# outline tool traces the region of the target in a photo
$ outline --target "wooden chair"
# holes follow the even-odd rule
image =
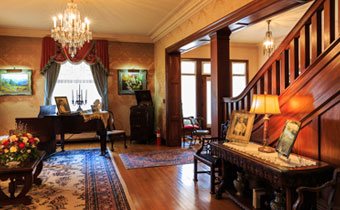
[[[333,175],[333,179],[329,181],[318,187],[301,187],[297,188],[298,197],[296,201],[293,206],[293,210],[308,209],[321,209],[336,210],[340,210],[340,168],[336,168],[338,169],[335,169]],[[309,201],[307,198],[305,203],[312,206],[308,206],[304,205],[305,197],[306,193],[316,193],[316,206]],[[320,197],[326,197],[327,201],[326,203],[323,198],[322,200]],[[323,196],[325,192],[326,196]]]
[[[127,140],[126,133],[124,130],[118,130],[115,128],[114,121],[114,117],[112,112],[110,111],[108,111],[110,116],[108,120],[107,131],[107,136],[109,139],[111,143],[111,151],[114,151],[113,145],[116,138],[123,138],[124,140],[124,148],[127,148],[127,143],[126,145]]]
[[[182,135],[183,141],[187,141],[186,140],[190,141],[189,146],[191,146],[193,142],[193,131],[198,128],[200,128],[196,125],[194,125],[194,117],[192,116],[188,117],[182,117]]]
[[[220,137],[216,137],[202,138],[201,145],[201,146],[198,151],[194,154],[194,181],[198,181],[197,178],[197,174],[202,173],[206,173],[210,175],[210,192],[211,194],[215,194],[215,186],[219,184],[221,180],[217,179],[215,174],[218,173],[218,177],[222,175],[222,161],[219,157],[215,156],[211,153],[210,143],[213,142],[224,141],[228,125],[228,122],[221,125],[221,132]],[[200,171],[199,172],[197,167],[198,161],[199,161],[205,164],[211,168],[208,170],[204,170]]]
[[[183,117],[182,120],[183,125],[182,128],[182,136],[184,140],[188,140],[190,141],[189,146],[190,147],[193,145],[194,141],[198,139],[201,141],[202,137],[207,135],[211,132],[209,130],[205,129],[203,129],[203,118],[200,117],[196,118],[195,118],[192,116],[188,117]]]

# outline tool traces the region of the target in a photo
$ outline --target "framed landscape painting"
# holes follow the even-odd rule
[[[32,95],[32,80],[31,82],[32,76],[32,70],[18,70],[14,69],[12,70],[4,69],[0,69],[0,96],[3,95]]]
[[[147,88],[147,70],[118,70],[118,93],[119,95],[130,94],[134,94],[135,89],[136,90],[146,90]]]

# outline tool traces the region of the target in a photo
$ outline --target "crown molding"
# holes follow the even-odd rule
[[[199,11],[212,1],[213,0],[184,0],[163,19],[160,23],[155,26],[149,35],[154,42],[158,41],[160,39],[173,30],[178,26],[188,19],[193,15]]]
[[[42,38],[50,35],[50,30],[31,29],[27,28],[0,28],[0,36],[10,36],[21,37]],[[110,41],[122,42],[143,43],[153,43],[149,36],[137,35],[122,35],[118,34],[102,33],[94,33],[93,36],[94,39],[104,39]]]

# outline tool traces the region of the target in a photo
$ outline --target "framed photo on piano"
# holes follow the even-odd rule
[[[127,94],[133,95],[135,90],[146,90],[147,88],[147,70],[141,69],[140,70],[136,69],[122,69],[118,70],[118,94],[121,95],[129,95]]]
[[[68,101],[68,100],[66,96],[56,96],[55,98],[56,106],[57,104],[58,114],[67,114],[71,113],[70,107]]]

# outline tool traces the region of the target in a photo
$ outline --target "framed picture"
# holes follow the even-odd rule
[[[256,115],[251,113],[240,111],[234,111],[232,114],[231,119],[231,123],[229,127],[227,132],[226,139],[233,142],[243,143],[245,144],[249,143],[249,142],[251,135],[255,116]]]
[[[297,136],[300,129],[301,123],[297,121],[289,120],[287,120],[283,129],[283,131],[281,134],[276,147],[276,150],[279,154],[288,158],[290,154],[295,141]]]
[[[71,112],[70,109],[67,97],[65,96],[56,96],[55,99],[56,105],[58,110],[58,114],[67,114]]]
[[[135,89],[136,90],[146,90],[147,88],[147,70],[118,70],[118,93],[119,95],[130,94],[134,94]]]
[[[3,95],[32,95],[32,70],[19,70],[15,69],[11,70],[5,69],[0,69],[0,96]]]

